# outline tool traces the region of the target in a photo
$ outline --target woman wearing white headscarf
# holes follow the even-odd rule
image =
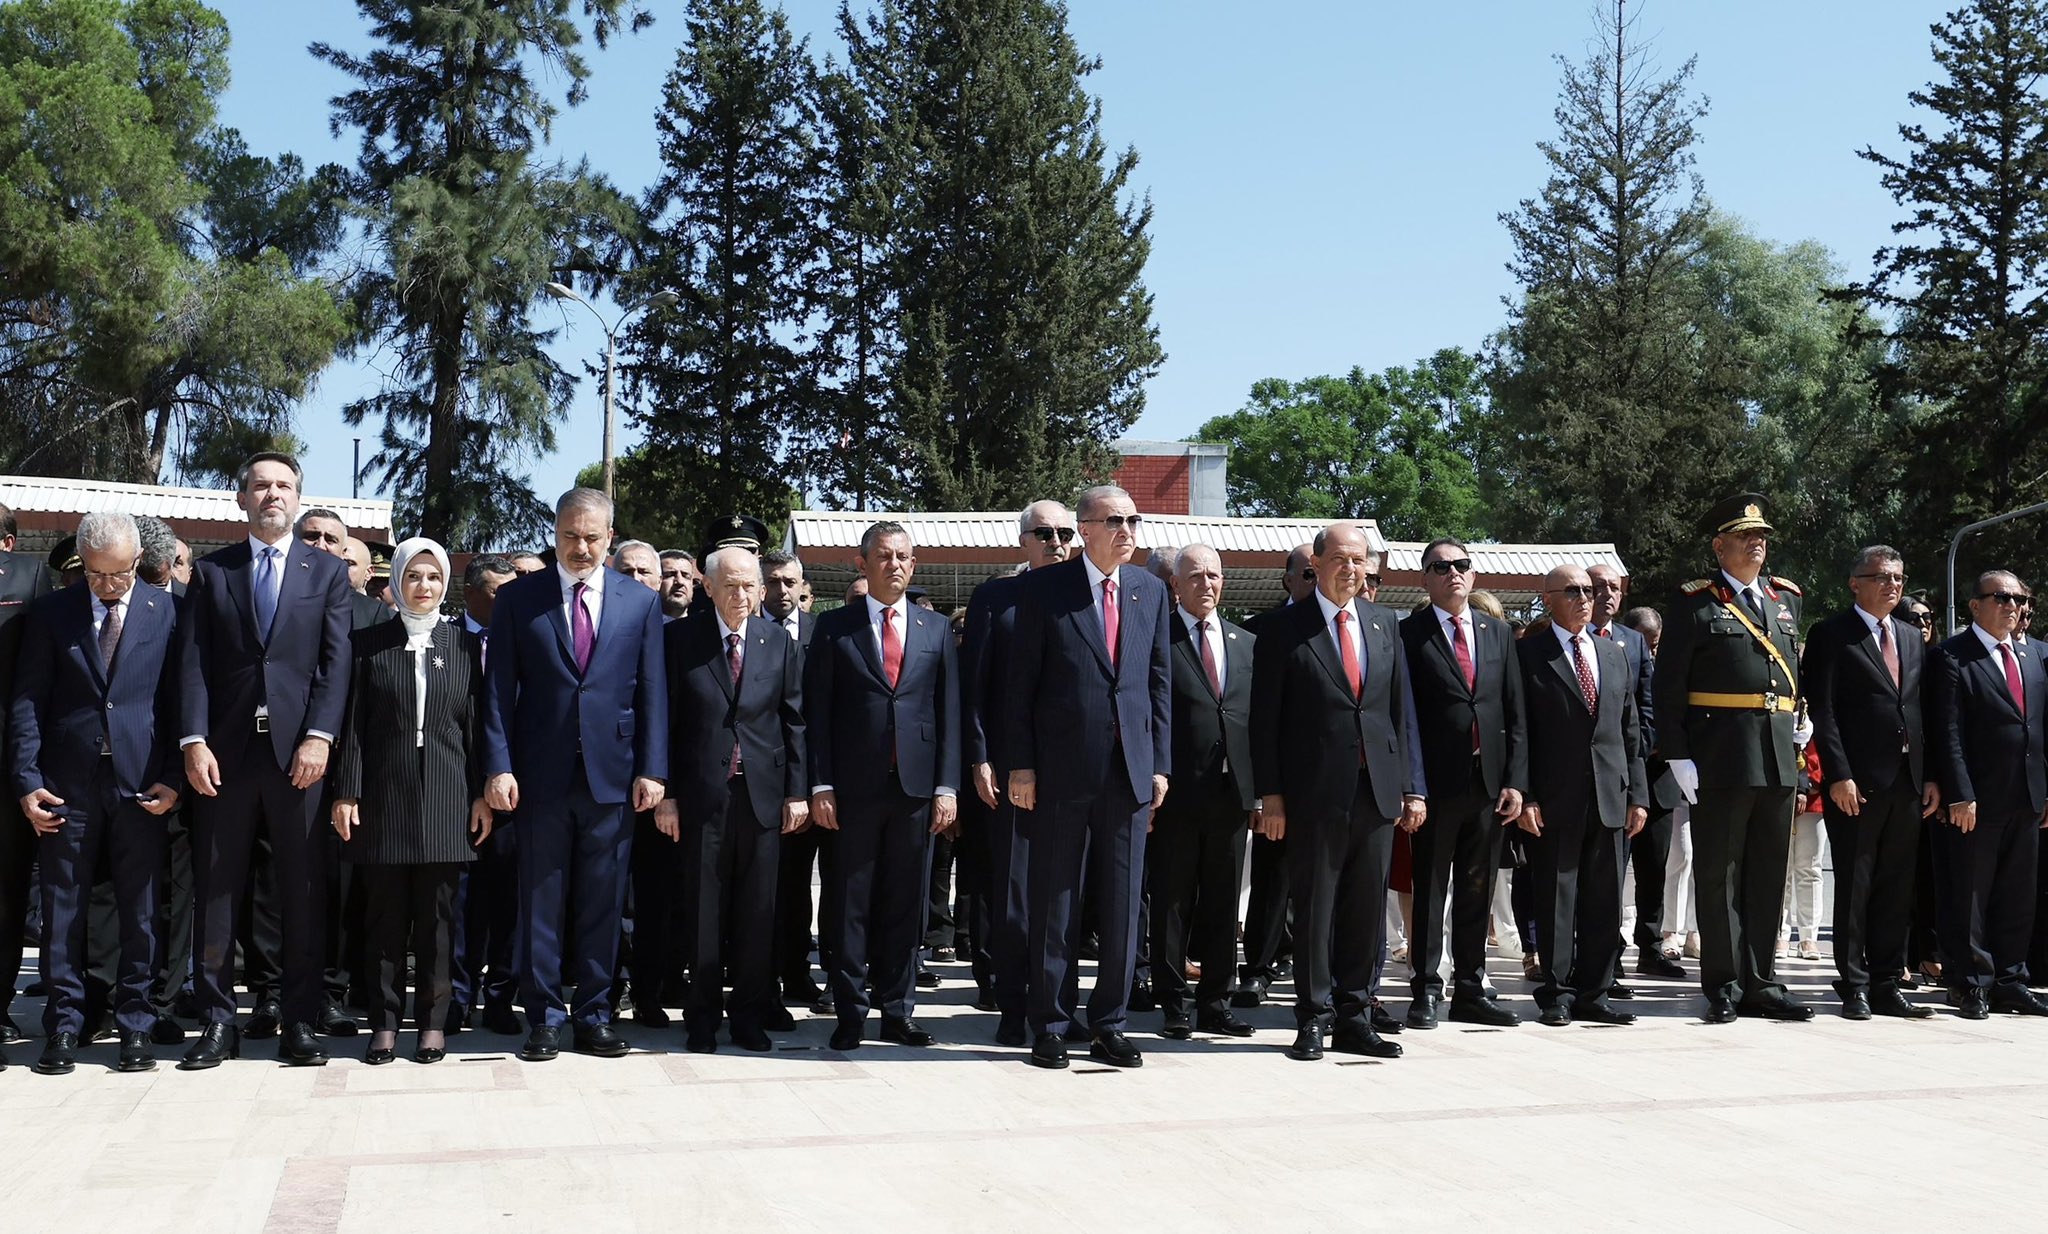
[[[403,1019],[407,950],[417,957],[413,1015],[420,1034],[414,1060],[431,1064],[445,1056],[445,1027],[452,998],[452,948],[456,892],[461,868],[490,831],[493,817],[482,801],[482,679],[480,641],[460,625],[442,619],[439,610],[451,573],[446,551],[432,540],[413,537],[396,546],[392,568],[397,618],[353,634],[352,684],[335,774],[332,822],[365,888],[365,932],[378,995],[366,1061],[374,1065],[393,1061]]]

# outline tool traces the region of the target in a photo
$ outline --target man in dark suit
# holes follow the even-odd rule
[[[602,1057],[621,1057],[631,1048],[612,1025],[612,993],[633,836],[629,811],[651,811],[663,800],[669,750],[661,614],[658,593],[602,567],[612,536],[612,502],[599,491],[577,488],[565,493],[555,508],[556,566],[505,584],[494,598],[486,677],[485,758],[487,805],[500,814],[519,810],[517,855],[524,936],[518,950],[530,1033],[519,1057],[539,1063],[558,1056],[564,1024],[571,1026],[574,1050]]]
[[[1285,843],[1254,832],[1249,841],[1250,887],[1243,926],[1244,962],[1232,1005],[1246,1008],[1259,1006],[1273,981],[1283,976],[1293,951]],[[1316,590],[1311,544],[1302,544],[1290,551],[1283,566],[1282,585],[1287,597],[1280,605],[1248,617],[1243,628],[1255,636],[1295,604],[1308,601]]]
[[[982,1004],[992,1003],[999,1012],[996,1042],[1011,1046],[1027,1045],[1028,987],[1032,968],[1029,941],[1029,830],[1019,828],[1016,808],[1004,790],[1015,759],[1006,729],[1004,698],[1021,575],[1012,573],[990,579],[976,588],[970,599],[962,648],[963,736],[975,792],[984,809],[978,833],[963,825],[961,865],[976,893],[977,915],[971,928],[977,950],[986,949],[986,960],[977,959]],[[1019,516],[1019,542],[1026,570],[1037,570],[1066,561],[1073,554],[1076,532],[1073,513],[1057,500],[1032,502]]]
[[[13,793],[0,796],[0,860],[0,1045],[20,1040],[22,1035],[9,1013],[22,965],[32,868],[35,857],[35,833],[21,813]],[[0,504],[0,699],[12,699],[12,680],[22,628],[18,620],[33,600],[55,589],[56,579],[39,559],[13,551],[18,529],[13,510]]]
[[[733,1043],[756,1052],[773,1048],[766,1028],[783,1013],[777,998],[772,953],[779,837],[803,830],[808,819],[800,649],[769,619],[752,615],[760,599],[762,561],[742,548],[725,548],[708,555],[705,582],[714,609],[672,621],[665,632],[670,720],[670,780],[673,790],[656,810],[656,825],[665,842],[682,845],[685,880],[677,892],[685,907],[684,949],[693,975],[685,1015],[687,1047],[698,1054],[715,1051],[718,1022],[729,1010]],[[729,974],[732,996],[723,998]]]
[[[91,513],[81,521],[77,535],[86,582],[39,600],[26,615],[9,729],[12,794],[40,837],[46,1046],[34,1069],[43,1074],[71,1073],[84,1025],[87,914],[96,864],[104,852],[115,882],[120,952],[113,1003],[120,1034],[119,1071],[153,1069],[152,1033],[157,1015],[150,996],[158,945],[156,917],[169,852],[163,816],[177,804],[175,612],[170,595],[135,577],[140,548],[134,520],[126,514]]]
[[[523,1030],[514,1009],[519,989],[514,946],[518,928],[519,898],[516,852],[518,829],[510,818],[501,821],[477,847],[477,860],[464,866],[458,900],[453,970],[455,1007],[465,1012],[480,998],[482,1008],[479,1023],[488,1032],[511,1036]],[[463,589],[464,627],[480,640],[485,674],[489,669],[489,635],[497,590],[518,576],[509,558],[495,553],[473,556],[465,572]]]
[[[1444,985],[1440,966],[1446,939],[1446,907],[1453,965],[1451,1020],[1500,1027],[1516,1025],[1518,1017],[1487,994],[1485,960],[1493,888],[1500,866],[1502,826],[1518,816],[1529,773],[1520,674],[1512,655],[1514,637],[1507,624],[1469,607],[1474,574],[1470,550],[1450,537],[1426,545],[1422,557],[1423,581],[1432,603],[1400,622],[1416,712],[1418,743],[1431,795],[1428,823],[1413,834],[1414,926],[1411,940],[1412,996],[1406,1025],[1420,1029],[1435,1029]]]
[[[1173,710],[1171,726],[1175,789],[1156,814],[1149,845],[1154,982],[1167,1038],[1188,1039],[1194,1031],[1240,1037],[1252,1035],[1253,1027],[1232,1014],[1228,1005],[1236,948],[1237,905],[1249,824],[1258,806],[1252,790],[1249,720],[1254,637],[1216,612],[1224,589],[1223,567],[1214,548],[1197,542],[1180,548],[1176,564],[1176,608],[1170,629]],[[1185,969],[1190,957],[1201,964],[1200,984],[1190,992]]]
[[[1316,592],[1283,618],[1270,622],[1255,644],[1251,725],[1254,778],[1266,834],[1287,840],[1290,883],[1296,918],[1296,1035],[1288,1056],[1305,1062],[1322,1058],[1326,1032],[1338,1051],[1393,1059],[1402,1047],[1381,1037],[1370,1017],[1371,986],[1383,947],[1385,899],[1395,826],[1413,833],[1426,820],[1426,777],[1411,735],[1415,721],[1404,648],[1392,612],[1358,598],[1373,552],[1364,531],[1355,524],[1337,523],[1319,533],[1314,545]]]
[[[322,862],[330,854],[320,816],[321,788],[334,738],[343,721],[348,683],[350,609],[346,565],[297,541],[290,534],[300,498],[301,471],[290,455],[258,453],[239,469],[237,503],[248,515],[249,537],[197,562],[180,622],[180,709],[185,777],[195,792],[196,1001],[206,1024],[180,1067],[207,1069],[238,1053],[232,968],[237,921],[258,836],[267,834],[279,884],[283,1020],[278,1057],[292,1065],[322,1065],[326,1060],[314,1034],[323,1009],[327,882]]]
[[[698,582],[696,557],[685,550],[670,549],[659,553],[662,606],[664,621],[676,620],[690,611]]]
[[[1925,820],[1937,811],[1941,795],[1928,767],[1922,714],[1924,647],[1918,628],[1893,618],[1905,581],[1903,558],[1896,549],[1881,544],[1861,549],[1851,567],[1849,585],[1856,604],[1849,610],[1816,624],[1809,632],[1800,670],[1820,759],[1825,822],[1836,873],[1833,949],[1844,1018],[1863,1021],[1873,1014],[1923,1019],[1932,1009],[1912,1005],[1899,990],[1913,908],[1918,839]]]
[[[783,1001],[829,1011],[830,997],[811,976],[809,958],[813,934],[813,873],[826,867],[831,833],[821,827],[809,826],[781,838],[775,902],[774,933],[774,963]],[[761,557],[764,574],[762,612],[794,640],[800,652],[807,651],[815,632],[815,618],[799,602],[806,589],[802,564],[795,556],[776,550]],[[829,945],[821,951],[821,966],[830,970]]]
[[[804,587],[804,576],[802,562],[792,554],[772,549],[759,557],[763,578],[760,606],[761,614],[783,629],[800,649],[808,649],[814,633],[815,620],[811,613],[802,610],[799,603]]]
[[[1684,969],[1662,952],[1665,876],[1673,828],[1672,810],[1659,807],[1653,798],[1647,823],[1628,840],[1626,858],[1634,864],[1636,915],[1633,937],[1638,947],[1636,975],[1669,979],[1684,979]],[[1586,568],[1594,592],[1588,632],[1594,637],[1615,642],[1624,653],[1641,733],[1641,747],[1653,785],[1656,771],[1647,763],[1655,748],[1654,657],[1647,639],[1621,617],[1628,592],[1629,579],[1617,565],[1601,563]],[[1642,610],[1655,618],[1655,610]],[[1622,968],[1617,960],[1617,978]]]
[[[1517,823],[1530,837],[1530,863],[1541,942],[1541,983],[1535,994],[1542,1024],[1562,1027],[1574,1021],[1620,1026],[1635,1022],[1634,1014],[1617,1011],[1607,1000],[1620,960],[1621,889],[1624,846],[1647,822],[1648,791],[1631,668],[1617,641],[1592,637],[1588,623],[1598,595],[1588,572],[1574,564],[1554,568],[1545,579],[1544,606],[1552,619],[1549,629],[1520,640],[1516,650],[1526,698],[1529,738],[1529,792]]]
[[[1680,794],[1691,804],[1702,947],[1701,976],[1708,1023],[1732,1023],[1740,1014],[1793,1022],[1812,1019],[1812,1009],[1792,999],[1776,976],[1774,940],[1781,915],[1802,732],[1796,717],[1798,688],[1797,647],[1801,593],[1789,580],[1763,574],[1768,538],[1774,531],[1762,515],[1760,495],[1744,492],[1719,501],[1701,522],[1719,567],[1713,576],[1685,583],[1667,616],[1654,683],[1660,749]]]
[[[1979,575],[1971,595],[1972,627],[1942,643],[1930,667],[1928,704],[1942,797],[1947,801],[1947,823],[1932,836],[1938,880],[1937,927],[1949,1000],[1964,1018],[1984,1019],[1991,1010],[2048,1016],[2048,1004],[2028,989],[2027,954],[2035,909],[2039,832],[2048,819],[2048,678],[2032,644],[2014,639],[2024,590],[2014,574],[1996,569]]]
[[[803,662],[812,821],[836,834],[821,914],[833,947],[831,982],[838,1022],[830,1047],[843,1052],[861,1047],[871,991],[881,1006],[881,1040],[922,1048],[934,1039],[913,1020],[916,970],[931,836],[955,826],[960,765],[958,661],[948,622],[904,596],[915,568],[914,546],[904,526],[883,520],[864,531],[858,562],[869,588],[866,597],[822,616]]]

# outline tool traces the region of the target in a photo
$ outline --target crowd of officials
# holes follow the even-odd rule
[[[368,550],[331,510],[301,510],[297,461],[264,452],[236,476],[248,536],[199,560],[157,520],[92,512],[47,568],[0,538],[0,657],[8,791],[0,837],[0,1044],[23,1037],[9,1013],[27,941],[39,947],[46,1075],[73,1071],[83,1045],[114,1037],[117,1070],[149,1070],[166,1043],[194,1070],[239,1056],[244,1038],[274,1037],[283,1063],[324,1064],[327,1039],[367,1031],[366,1062],[392,1063],[409,1024],[417,1063],[437,1062],[464,1027],[525,1036],[521,1059],[627,1053],[619,1019],[659,1030],[679,1011],[684,1049],[769,1051],[799,1005],[836,1018],[831,1049],[934,1042],[914,1016],[932,917],[947,913],[997,1040],[1046,1069],[1068,1066],[1070,1044],[1109,1066],[1141,1066],[1132,1014],[1154,1014],[1163,1037],[1254,1035],[1242,1017],[1292,971],[1293,1059],[1400,1056],[1394,1034],[1452,1022],[1516,1025],[1485,969],[1490,935],[1517,934],[1540,1023],[1628,1025],[1624,891],[1634,866],[1636,974],[1683,979],[1687,923],[1666,917],[1675,829],[1689,838],[1704,1019],[1811,1019],[1776,972],[1788,887],[1818,886],[1817,815],[1834,856],[1833,957],[1844,1018],[1932,1016],[1908,991],[1936,976],[1957,1015],[2048,1014],[2028,983],[2048,785],[2048,675],[2026,634],[2028,590],[2005,570],[1975,580],[1969,629],[1939,645],[1891,547],[1862,548],[1847,569],[1854,607],[1804,626],[1799,586],[1764,571],[1771,528],[1754,493],[1731,496],[1702,518],[1715,567],[1658,610],[1623,611],[1626,580],[1612,567],[1561,564],[1544,579],[1539,620],[1509,622],[1481,591],[1465,544],[1440,538],[1421,554],[1426,603],[1403,615],[1377,604],[1381,561],[1361,526],[1333,523],[1286,561],[1287,603],[1238,624],[1224,618],[1221,557],[1200,543],[1135,559],[1143,517],[1115,486],[1022,511],[1019,570],[985,582],[950,620],[919,600],[910,532],[886,519],[865,530],[845,603],[813,616],[800,561],[763,548],[760,523],[737,516],[701,557],[614,538],[611,502],[588,488],[562,496],[549,553],[473,557],[453,601],[450,554],[424,537],[399,542],[379,587]],[[1404,1015],[1381,1003],[1382,974],[1397,953],[1412,974]],[[1809,957],[1818,911],[1792,914]],[[1512,869],[1512,912],[1494,909],[1503,868]]]

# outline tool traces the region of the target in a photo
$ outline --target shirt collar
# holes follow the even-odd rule
[[[1550,627],[1560,643],[1565,646],[1568,653],[1572,650],[1572,645],[1578,636],[1569,632],[1560,624],[1553,622]],[[1590,641],[1595,637],[1590,623],[1579,632]]]
[[[571,595],[574,587],[579,582],[586,583],[591,590],[601,590],[600,567],[594,567],[585,575],[579,578],[558,561],[556,565],[560,587],[565,598]]]
[[[892,605],[884,605],[870,593],[866,598],[870,623],[878,623],[881,619],[881,613],[885,608],[894,611],[900,619],[907,619],[907,594],[901,597]]]
[[[1176,611],[1191,633],[1195,633],[1200,622],[1206,620],[1220,631],[1220,619],[1214,613],[1208,618],[1198,618],[1183,607],[1176,604]]]
[[[280,558],[288,557],[289,553],[291,538],[289,534],[274,545],[265,542],[252,534],[247,537],[252,553],[252,557],[260,556],[266,550],[274,548],[279,552]]]
[[[714,609],[714,618],[718,627],[721,645],[727,644],[731,635],[740,634],[744,643],[746,619],[742,620],[741,626],[737,628],[727,625],[720,614]]]
[[[1326,625],[1334,622],[1340,607],[1332,601],[1318,588],[1314,594],[1323,616]],[[1352,611],[1352,605],[1341,606],[1344,611]]]
[[[1112,576],[1099,569],[1088,555],[1082,553],[1081,558],[1089,580],[1091,591],[1097,593],[1101,591],[1103,582]]]
[[[1454,617],[1468,626],[1474,626],[1473,616],[1469,607],[1465,613],[1455,615],[1440,606],[1432,604],[1432,609],[1440,628],[1446,626]]]
[[[1739,594],[1746,591],[1752,591],[1756,593],[1760,602],[1763,598],[1762,593],[1762,587],[1765,575],[1759,574],[1755,582],[1746,586],[1741,583],[1728,572],[1724,568],[1721,572],[1726,583]]]
[[[1875,633],[1879,625],[1884,623],[1887,619],[1882,619],[1873,615],[1859,605],[1854,605],[1854,610],[1869,631]]]
[[[2001,640],[1992,635],[1980,625],[1973,622],[1971,628],[1988,651],[1996,655],[1998,647],[2002,645],[2011,646],[2010,642]]]
[[[113,602],[117,604],[128,604],[132,602],[135,588],[134,580],[131,579],[130,586]],[[99,596],[88,589],[88,593],[92,600],[94,611],[103,614],[109,606]]]

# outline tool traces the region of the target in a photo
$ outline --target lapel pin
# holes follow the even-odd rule
[[[432,658],[432,667],[436,669],[441,669],[445,668],[445,659],[441,656],[437,655]]]

